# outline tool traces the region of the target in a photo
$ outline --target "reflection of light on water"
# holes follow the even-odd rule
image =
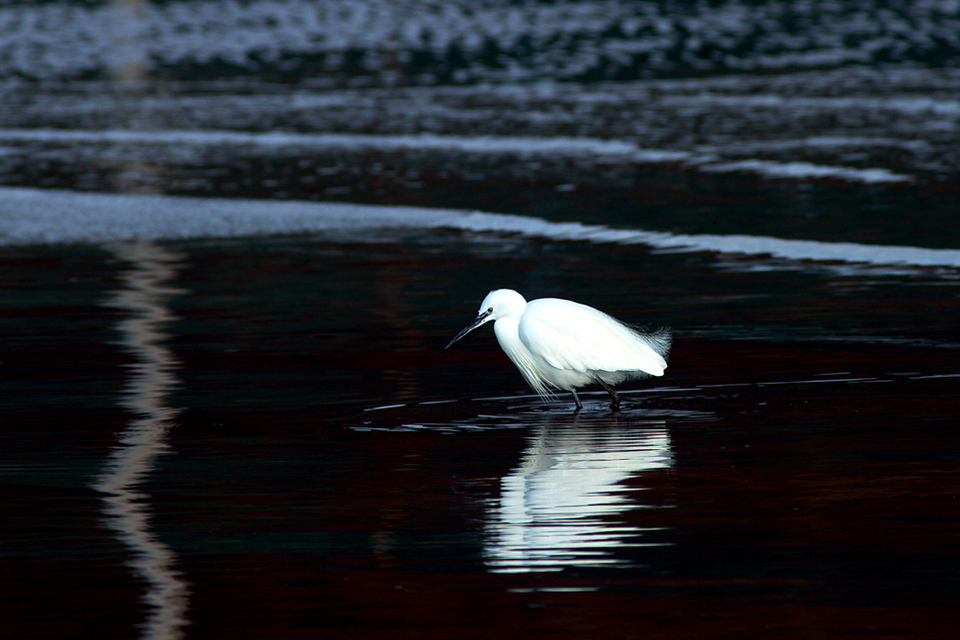
[[[543,426],[531,440],[520,466],[502,480],[500,499],[490,511],[485,549],[486,563],[495,571],[506,572],[559,570],[568,566],[605,566],[625,563],[616,554],[616,550],[625,546],[645,546],[636,539],[649,529],[617,523],[616,515],[641,506],[630,492],[636,488],[622,485],[622,481],[644,471],[672,466],[669,435],[664,427],[585,429],[574,425],[567,427]]]
[[[117,244],[111,248],[117,256],[134,266],[122,276],[125,284],[107,304],[133,314],[117,326],[123,344],[137,359],[131,368],[132,374],[122,396],[122,405],[137,416],[119,436],[119,444],[111,454],[104,471],[96,480],[93,487],[104,494],[106,524],[134,554],[129,564],[148,585],[144,599],[150,610],[143,627],[143,638],[170,640],[182,637],[189,594],[186,582],[174,568],[176,558],[170,548],[160,542],[150,529],[149,495],[136,489],[153,470],[157,457],[167,449],[166,438],[177,411],[167,406],[169,395],[177,384],[175,372],[179,364],[164,343],[167,338],[163,327],[175,318],[166,305],[168,298],[183,292],[165,285],[177,275],[180,256],[148,242]]]

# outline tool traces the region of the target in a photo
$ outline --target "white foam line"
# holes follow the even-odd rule
[[[598,225],[585,225],[578,223],[552,223],[541,219],[503,214],[492,214],[475,212],[449,223],[457,228],[478,232],[511,232],[534,236],[544,236],[556,239],[581,239],[599,243],[644,244],[660,249],[687,251],[709,251],[732,254],[763,255],[792,260],[806,260],[883,265],[942,266],[960,267],[960,250],[883,245],[867,245],[855,243],[833,243],[742,235],[691,235],[612,228]]]
[[[829,178],[868,183],[899,183],[912,181],[913,177],[879,168],[861,169],[797,162],[781,162],[751,159],[719,163],[717,156],[672,150],[648,149],[629,142],[596,138],[497,136],[475,136],[471,137],[427,134],[410,135],[310,134],[279,132],[260,133],[208,130],[182,131],[173,130],[161,131],[109,130],[90,131],[43,129],[0,129],[0,143],[27,142],[117,145],[156,145],[182,147],[189,146],[197,147],[230,145],[288,149],[303,147],[314,149],[359,149],[431,151],[456,151],[479,154],[509,153],[617,157],[623,161],[652,164],[665,163],[682,163],[705,172],[750,172],[774,178],[804,179],[811,178]]]
[[[775,178],[790,178],[794,179],[815,178],[830,178],[869,183],[892,183],[912,181],[912,177],[902,174],[897,174],[882,168],[859,169],[821,165],[804,162],[778,162],[763,160],[744,160],[732,162],[703,164],[699,165],[701,171],[718,173],[723,172],[751,172]]]
[[[0,245],[59,243],[99,243],[134,239],[179,240],[213,237],[219,238],[340,231],[344,232],[403,227],[438,228],[443,222],[466,212],[409,207],[384,207],[290,201],[266,201],[102,194],[16,188],[0,188]]]
[[[875,378],[840,378],[836,379],[801,380],[785,381],[778,381],[757,383],[757,387],[784,385],[815,384],[838,383],[838,382],[851,383],[878,382],[882,382]]]
[[[365,413],[366,412],[378,411],[391,409],[402,408],[406,406],[405,402],[399,404],[395,404],[378,406],[364,409]]]
[[[689,157],[689,153],[643,149],[632,143],[594,138],[499,136],[452,136],[431,134],[393,135],[335,134],[331,133],[305,134],[282,132],[259,133],[217,130],[177,130],[155,131],[115,130],[0,129],[0,142],[47,142],[122,145],[140,144],[175,146],[183,145],[206,146],[237,145],[282,148],[299,147],[322,148],[376,148],[382,150],[451,150],[478,153],[547,153],[627,156],[639,159],[646,158],[651,162],[678,161]]]
[[[892,111],[907,114],[922,114],[934,116],[957,116],[960,112],[960,101],[952,99],[942,99],[906,95],[873,97],[859,96],[844,98],[811,97],[805,98],[776,94],[748,95],[728,95],[706,92],[701,92],[696,95],[679,95],[663,97],[663,101],[668,104],[706,106],[720,106],[736,108],[790,109],[791,110],[804,109],[829,110],[838,112],[865,109],[872,111]]]
[[[737,151],[741,153],[761,151],[776,151],[802,149],[839,149],[853,147],[857,148],[874,147],[885,147],[917,151],[929,149],[930,145],[928,141],[919,139],[913,140],[879,137],[853,136],[810,136],[812,137],[746,141],[737,142]],[[696,148],[699,153],[708,154],[721,152],[723,148],[712,145],[701,145]]]
[[[354,232],[401,228],[434,229],[447,228],[480,233],[503,233],[556,240],[619,244],[641,244],[661,250],[698,251],[764,256],[797,261],[818,261],[880,265],[934,266],[960,268],[960,250],[825,242],[742,235],[686,235],[575,223],[556,223],[533,217],[457,210],[290,201],[266,201],[102,194],[0,187],[0,245],[60,243],[101,243],[131,239],[174,240],[327,232]]]

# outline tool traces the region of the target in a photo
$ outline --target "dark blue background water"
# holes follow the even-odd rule
[[[617,637],[672,638],[954,638],[958,624],[960,512],[958,181],[960,96],[949,29],[956,7],[889,3],[862,14],[836,2],[828,26],[820,5],[769,3],[720,7],[696,9],[700,24],[672,5],[638,3],[633,24],[626,4],[511,5],[557,19],[529,29],[542,56],[511,71],[481,42],[450,70],[403,50],[412,32],[400,31],[396,65],[317,53],[289,34],[328,33],[300,3],[158,4],[140,21],[148,60],[131,77],[82,34],[100,29],[95,5],[54,20],[62,4],[5,6],[0,15],[49,16],[21,26],[0,50],[19,52],[33,40],[42,57],[4,57],[0,120],[0,495],[0,633],[11,638]],[[507,286],[533,297],[561,296],[593,305],[629,322],[674,328],[675,343],[666,377],[623,385],[624,409],[613,414],[602,390],[587,391],[579,415],[565,396],[546,404],[534,396],[486,330],[444,350],[490,288]],[[591,82],[548,36],[573,30],[575,9],[611,14],[566,46],[589,62],[630,42],[651,49],[602,68],[635,69],[621,81]],[[210,37],[206,11],[216,9],[240,47],[235,65],[196,63],[232,39]],[[392,20],[401,3],[343,24],[342,52]],[[657,15],[685,52],[694,32],[727,52],[656,57],[674,45],[653,38]],[[63,39],[95,48],[91,70],[57,49],[48,35],[66,23]],[[487,39],[506,51],[534,23],[500,20]],[[450,3],[442,48],[472,25],[464,8]],[[268,64],[250,52],[279,33],[288,45]],[[401,24],[436,26],[439,13],[431,8]],[[193,20],[201,35],[192,41],[172,26]],[[234,22],[234,11],[279,17]],[[331,201],[371,205],[365,209],[330,208]],[[714,61],[687,78],[696,60]]]

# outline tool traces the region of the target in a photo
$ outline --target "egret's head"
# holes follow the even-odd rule
[[[479,311],[480,316],[487,313],[489,320],[495,320],[501,317],[518,317],[523,314],[526,304],[526,300],[517,291],[510,289],[498,289],[490,292],[485,298],[481,304]]]
[[[455,336],[445,348],[448,348],[470,332],[488,322],[497,320],[502,317],[518,317],[523,314],[526,303],[525,299],[516,291],[509,289],[493,290],[487,295],[481,304],[477,318]]]

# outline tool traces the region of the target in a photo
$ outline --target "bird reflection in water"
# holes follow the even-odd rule
[[[628,525],[615,517],[629,510],[642,507],[630,493],[638,488],[622,484],[625,480],[646,471],[671,467],[673,463],[668,432],[663,423],[584,425],[576,417],[561,424],[545,422],[533,433],[520,465],[502,480],[499,500],[494,502],[488,514],[485,560],[491,570],[501,572],[558,571],[568,567],[594,567],[629,564],[617,551],[627,546],[648,546],[662,543],[645,543],[641,538],[653,529]]]
[[[173,640],[183,637],[189,593],[187,584],[175,568],[176,556],[150,529],[150,496],[138,489],[153,470],[158,456],[166,450],[168,433],[178,412],[169,406],[169,397],[178,382],[175,374],[179,364],[164,343],[167,339],[166,326],[175,318],[167,306],[170,298],[184,292],[169,285],[182,265],[182,256],[147,241],[112,245],[108,248],[120,259],[133,266],[121,276],[124,286],[105,304],[122,310],[130,315],[116,326],[122,343],[136,361],[130,366],[131,377],[121,396],[121,404],[136,416],[118,437],[119,444],[114,448],[101,475],[95,481],[92,487],[104,494],[105,523],[132,552],[133,558],[127,563],[147,585],[144,601],[150,611],[142,627],[142,638],[154,640]]]

